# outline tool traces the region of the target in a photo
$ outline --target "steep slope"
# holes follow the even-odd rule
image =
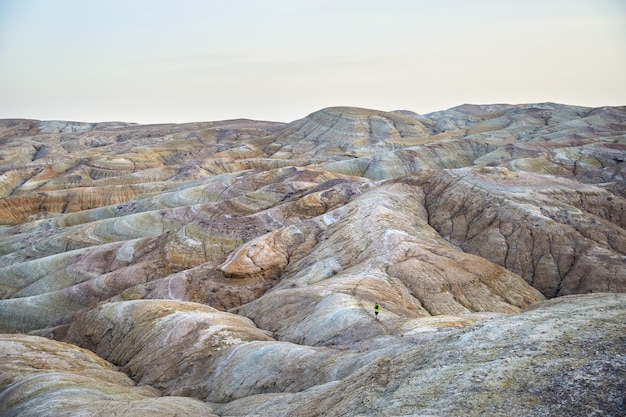
[[[27,336],[7,335],[0,342],[17,361],[0,388],[0,398],[11,398],[1,415],[40,411],[55,397],[76,412],[142,412],[145,401],[161,396],[153,408],[159,413],[238,415],[334,415],[383,413],[421,415],[498,415],[519,408],[519,415],[578,414],[591,407],[611,416],[624,408],[624,389],[615,391],[625,376],[623,298],[626,288],[626,205],[624,179],[626,151],[626,107],[589,108],[544,103],[523,105],[465,105],[426,115],[342,107],[326,108],[289,124],[239,120],[185,124],[148,125],[22,120],[0,120],[0,333],[31,333]],[[112,393],[92,406],[52,381],[61,368],[42,368],[41,382],[28,379],[33,346],[54,358],[78,355],[78,366],[62,379],[80,393],[80,378],[90,378],[85,398]],[[88,349],[106,361],[97,366],[125,373],[133,382],[91,371],[73,345]],[[566,392],[585,401],[571,404],[553,392]],[[383,306],[379,321],[371,314],[374,301]],[[586,369],[593,377],[579,381],[576,369]],[[459,408],[477,393],[466,414]],[[460,382],[454,392],[444,382],[451,379]],[[541,342],[540,353],[525,337]],[[62,404],[49,412],[62,415]],[[143,392],[132,384],[153,387]],[[35,335],[72,344],[64,345]]]

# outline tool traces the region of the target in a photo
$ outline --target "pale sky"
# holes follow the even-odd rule
[[[626,0],[203,0],[0,0],[0,118],[28,118],[45,120],[116,121],[147,123],[213,121],[237,118],[290,122],[329,106],[355,106],[387,111],[403,109],[423,114],[464,104],[556,102],[594,107],[626,105]]]

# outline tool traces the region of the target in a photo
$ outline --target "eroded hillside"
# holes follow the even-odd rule
[[[1,415],[161,415],[547,415],[585,415],[592,409],[601,415],[618,415],[626,411],[626,187],[626,107],[587,108],[545,103],[524,105],[466,105],[426,115],[338,107],[324,109],[289,124],[246,120],[163,125],[15,120],[0,120],[0,325]],[[376,301],[383,307],[377,321],[371,308]]]

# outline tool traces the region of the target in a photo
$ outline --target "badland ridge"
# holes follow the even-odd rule
[[[290,123],[246,120],[150,125],[116,122],[93,123],[15,119],[0,120],[0,416],[125,415],[143,416],[196,415],[340,416],[354,415],[479,416],[624,415],[626,401],[626,107],[591,108],[553,103],[466,105],[423,115],[407,111],[382,111],[350,107],[328,107]],[[372,311],[375,301],[382,306],[377,318]]]

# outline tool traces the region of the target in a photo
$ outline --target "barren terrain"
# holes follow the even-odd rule
[[[396,416],[617,416],[626,414],[626,107],[589,108],[549,103],[517,105],[466,105],[424,115],[346,107],[326,108],[290,123],[245,120],[153,125],[0,119],[0,416],[195,416],[199,415],[330,416],[365,415]],[[375,301],[383,307],[377,318],[372,310]]]

